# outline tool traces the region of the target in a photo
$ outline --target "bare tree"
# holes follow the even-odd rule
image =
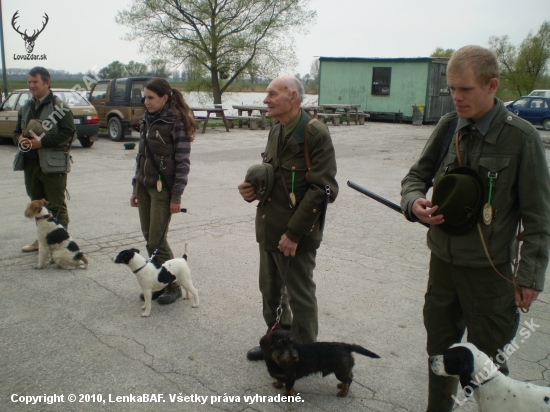
[[[316,84],[319,84],[319,75],[320,63],[319,59],[315,59],[311,64],[310,69],[311,81]]]
[[[501,69],[501,83],[503,88],[517,92],[520,96],[527,94],[534,89],[537,82],[541,81],[548,68],[550,61],[550,22],[545,21],[534,36],[531,31],[519,46],[515,46],[511,44],[507,35],[499,37],[493,35],[489,40],[490,48],[496,53]]]
[[[296,60],[291,35],[292,31],[305,32],[316,16],[315,11],[304,9],[309,0],[134,0],[129,10],[122,11],[117,14],[116,21],[130,28],[127,39],[140,39],[140,51],[157,57],[170,56],[178,64],[191,58],[199,62],[210,74],[214,103],[221,104],[221,97],[231,83],[253,63],[262,68],[262,73],[255,74],[273,78],[282,68],[294,66]]]

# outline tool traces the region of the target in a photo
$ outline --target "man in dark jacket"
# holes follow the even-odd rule
[[[283,328],[291,330],[296,340],[301,343],[316,342],[318,331],[317,304],[313,276],[316,254],[322,239],[322,224],[324,207],[327,199],[325,186],[330,186],[330,202],[334,201],[338,193],[335,152],[327,127],[319,121],[314,121],[301,107],[304,92],[301,83],[293,76],[285,75],[276,78],[269,84],[264,102],[268,107],[268,115],[280,122],[271,128],[265,152],[261,155],[264,163],[270,163],[274,172],[272,190],[258,206],[256,217],[256,237],[259,244],[260,258],[259,282],[263,300],[263,317],[269,329],[276,323],[278,306],[284,290],[285,295],[280,323]],[[256,189],[252,183],[245,181],[239,185],[239,192],[246,201],[251,202],[257,198]],[[263,360],[259,346],[250,350],[246,356],[251,360]]]
[[[528,308],[543,289],[549,254],[550,226],[550,181],[544,148],[538,133],[531,125],[508,111],[495,95],[499,82],[499,67],[494,53],[479,46],[466,46],[452,55],[447,68],[447,80],[457,111],[443,116],[429,139],[420,158],[402,181],[402,207],[408,220],[425,222],[431,225],[427,235],[431,256],[428,284],[424,308],[424,322],[427,332],[427,351],[429,356],[442,354],[449,346],[461,340],[466,328],[468,340],[493,359],[515,336],[519,320],[518,306]],[[434,177],[434,199],[438,190],[445,192],[449,188],[437,183],[459,171],[454,169],[466,170],[480,177],[483,210],[464,219],[472,223],[464,233],[458,234],[461,225],[454,227],[449,223],[458,217],[439,210],[442,204],[434,204],[425,198],[430,181]],[[458,381],[453,378],[436,376],[429,369],[429,388],[428,411],[451,411],[455,402]],[[520,218],[523,226],[521,256],[517,277],[513,278],[512,263]],[[452,139],[438,167],[437,160],[450,126]],[[508,374],[507,364],[499,364],[502,373]],[[484,249],[485,244],[490,258]],[[518,287],[515,291],[514,280]]]
[[[67,184],[67,173],[70,169],[68,147],[75,132],[74,119],[71,111],[59,98],[55,98],[50,89],[50,75],[47,69],[40,67],[34,67],[28,73],[28,85],[32,98],[19,110],[16,128],[14,132],[14,141],[24,155],[24,172],[26,191],[31,200],[45,199],[49,202],[48,207],[59,222],[67,228],[69,221],[67,206],[65,200],[65,192]],[[40,120],[46,131],[38,136],[35,132],[25,137],[24,132],[27,125],[32,119]],[[60,163],[56,170],[49,170],[47,163],[51,153]],[[38,251],[38,240],[23,247],[22,252]]]

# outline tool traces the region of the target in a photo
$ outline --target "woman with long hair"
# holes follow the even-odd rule
[[[175,257],[167,241],[168,228],[172,214],[180,212],[182,194],[187,184],[190,167],[190,157],[191,143],[195,138],[196,124],[192,113],[180,92],[170,86],[166,80],[159,78],[152,78],[144,86],[144,102],[147,110],[141,120],[139,146],[136,161],[136,171],[132,182],[133,190],[130,201],[132,207],[138,207],[141,228],[150,257],[158,246],[158,252],[152,261],[159,265]],[[153,294],[153,299],[158,298],[158,302],[162,304],[172,303],[182,295],[180,287],[170,283],[164,290]]]

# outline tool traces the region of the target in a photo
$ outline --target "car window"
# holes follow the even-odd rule
[[[97,84],[93,91],[91,95],[92,99],[105,99],[108,86],[108,83],[100,83],[102,84]]]
[[[16,102],[20,95],[19,93],[12,93],[8,98],[3,104],[2,107],[3,110],[15,110],[15,108]]]
[[[76,92],[72,91],[54,91],[54,94],[58,97],[64,102],[70,106],[89,106],[89,104],[81,95]]]
[[[528,95],[533,96],[544,96],[544,92],[540,91],[536,92],[538,91],[534,91],[532,92]]]
[[[141,103],[141,102],[143,95],[144,82],[140,80],[140,82],[137,81],[132,83],[131,102],[132,103]]]
[[[547,108],[546,103],[544,99],[536,99],[536,98],[532,100],[530,106],[532,108],[543,108],[541,109]]]
[[[17,102],[15,109],[16,110],[18,110],[29,101],[31,95],[29,94],[31,93],[22,93],[21,96]]]
[[[120,79],[115,82],[115,93],[114,100],[124,101],[126,89],[127,80],[125,79]]]
[[[529,107],[529,104],[531,99],[527,98],[522,98],[517,100],[512,104],[516,107]]]

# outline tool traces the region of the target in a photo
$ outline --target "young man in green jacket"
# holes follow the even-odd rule
[[[265,152],[262,155],[262,161],[273,167],[273,188],[258,205],[256,216],[256,235],[260,251],[260,267],[259,280],[263,301],[263,317],[269,329],[276,323],[276,310],[285,287],[289,299],[285,298],[280,322],[282,327],[291,330],[296,340],[301,343],[316,342],[318,330],[317,305],[313,275],[316,253],[322,239],[322,217],[326,200],[326,186],[330,187],[330,202],[334,201],[338,193],[335,152],[327,127],[318,120],[308,124],[312,118],[301,108],[304,90],[299,80],[292,76],[284,75],[276,78],[269,84],[264,102],[269,108],[268,115],[280,122],[271,128]],[[251,183],[245,181],[239,185],[239,192],[246,201],[251,202],[257,198],[256,188]],[[263,357],[259,346],[250,350],[246,357],[251,360],[261,360]],[[311,165],[309,172],[306,157],[306,149]],[[291,264],[287,267],[287,262],[292,258]]]
[[[539,135],[533,126],[509,112],[495,95],[499,82],[499,67],[494,53],[479,46],[466,46],[455,53],[450,59],[447,70],[447,81],[457,110],[442,117],[427,143],[421,156],[403,180],[401,205],[407,219],[431,224],[426,241],[431,252],[428,284],[423,314],[427,335],[427,351],[429,356],[442,354],[451,345],[460,341],[467,328],[467,340],[494,359],[498,352],[515,337],[519,320],[518,306],[529,307],[543,289],[549,254],[550,224],[550,181],[544,148]],[[472,217],[481,228],[481,237],[476,223],[467,233],[458,235],[446,230],[446,222],[455,218],[438,212],[440,206],[425,199],[432,176],[437,190],[442,190],[437,185],[441,178],[460,166],[468,167],[479,173],[484,187],[483,211]],[[427,411],[452,411],[458,382],[455,378],[435,376],[429,369],[429,397]],[[515,252],[515,240],[521,218],[523,231],[522,236],[521,260],[515,281],[522,293],[514,290],[512,264]],[[450,124],[457,124],[451,142],[438,168],[436,163]],[[507,375],[508,371],[506,363],[500,365],[500,370]],[[483,248],[486,243],[492,264]],[[492,263],[503,277],[497,273]]]

